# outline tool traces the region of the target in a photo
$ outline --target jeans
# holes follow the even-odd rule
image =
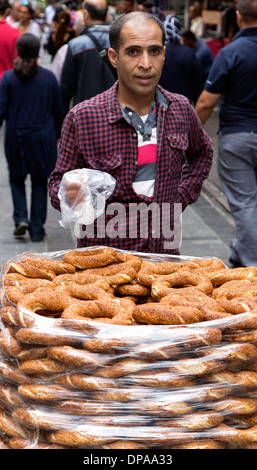
[[[42,239],[45,234],[44,225],[46,220],[47,212],[47,194],[48,196],[47,178],[39,176],[31,176],[30,214],[30,218],[28,214],[26,194],[26,188],[25,184],[26,176],[18,178],[13,178],[10,174],[9,178],[13,203],[13,218],[15,226],[22,222],[27,222],[29,225],[29,232],[32,240]]]
[[[220,135],[218,149],[218,172],[223,189],[228,201],[235,222],[236,230],[236,239],[231,242],[231,257],[245,266],[257,265],[257,133],[251,132],[243,132],[241,133]]]

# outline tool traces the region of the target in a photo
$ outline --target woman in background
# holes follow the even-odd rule
[[[52,58],[53,59],[56,53],[63,45],[68,43],[71,39],[75,37],[75,30],[71,28],[71,17],[69,12],[64,10],[58,13],[57,21],[51,34],[49,38],[48,45],[48,51]]]
[[[15,226],[14,236],[19,237],[24,236],[28,230],[32,241],[42,241],[45,235],[44,225],[47,214],[48,177],[54,168],[57,156],[57,140],[60,135],[64,113],[59,86],[53,72],[38,65],[38,57],[40,46],[40,40],[32,34],[26,33],[19,37],[17,44],[18,57],[14,60],[14,67],[3,74],[0,90],[0,127],[5,119],[5,140],[4,144],[9,173],[9,179],[13,203],[13,218]],[[31,178],[31,192],[30,215],[27,208],[25,180],[29,173]]]

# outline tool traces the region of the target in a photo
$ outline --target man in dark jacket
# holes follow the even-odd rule
[[[106,0],[85,0],[84,7],[85,29],[80,35],[69,42],[66,57],[64,62],[60,85],[64,104],[67,113],[71,105],[73,106],[86,99],[88,99],[104,91],[114,84],[115,78],[114,74],[106,63],[103,57],[104,52],[109,48],[109,24],[106,23],[108,5]],[[91,38],[88,33],[93,35],[99,43],[103,51],[99,54],[97,47]]]

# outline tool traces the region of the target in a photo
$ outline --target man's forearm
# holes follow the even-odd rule
[[[195,108],[197,114],[199,118],[203,125],[206,121],[207,121],[212,113],[214,108],[218,102],[220,98],[221,95],[208,92],[204,90],[197,101]]]

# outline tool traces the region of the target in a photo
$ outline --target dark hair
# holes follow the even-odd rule
[[[117,53],[121,45],[121,41],[120,37],[122,28],[127,22],[132,21],[139,19],[143,21],[151,21],[155,23],[159,26],[162,33],[162,41],[164,46],[165,40],[165,29],[162,22],[157,17],[152,15],[147,12],[141,12],[137,11],[126,14],[121,15],[111,23],[109,31],[109,38],[111,46]]]
[[[10,9],[10,5],[8,1],[9,0],[4,0],[0,1],[0,16],[3,16],[6,10],[9,9]]]
[[[64,43],[64,39],[66,34],[69,29],[71,21],[71,17],[68,11],[60,11],[58,15],[56,32],[53,36],[53,42],[56,49],[59,49]]]
[[[106,0],[106,6],[103,8],[99,8],[94,4],[89,1],[86,1],[84,4],[84,9],[87,10],[90,16],[90,17],[93,21],[97,20],[105,22],[107,14],[108,10],[108,4]]]
[[[40,40],[34,35],[29,33],[25,33],[19,37],[16,43],[17,51],[18,55],[14,62],[14,71],[17,77],[21,80],[28,80],[36,73],[37,67],[37,59],[39,54],[40,46]]]
[[[256,22],[257,20],[257,0],[239,0],[237,8],[239,12],[242,16],[245,22],[248,23]]]
[[[25,0],[21,2],[21,6],[22,6],[27,8],[29,12],[31,17],[35,16],[34,15],[34,11],[31,5],[28,0]]]
[[[198,41],[197,40],[196,36],[195,35],[191,30],[188,30],[182,33],[182,37],[183,37],[188,40],[190,40],[194,42]]]

